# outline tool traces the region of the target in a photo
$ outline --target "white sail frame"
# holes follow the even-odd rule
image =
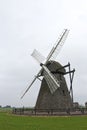
[[[54,93],[59,86],[60,86],[58,81],[55,76],[55,79],[54,77],[50,72],[46,66],[45,66],[48,61],[52,59],[54,60],[56,57],[58,53],[59,49],[60,47],[61,49],[61,47],[65,41],[67,36],[68,36],[69,30],[65,29],[61,36],[60,37],[56,45],[54,45],[46,59],[46,60],[40,71],[38,73],[33,80],[24,93],[21,98],[25,97],[24,96],[28,91],[37,78],[38,77],[40,76],[43,69],[45,70],[44,75],[44,77],[46,80],[50,89],[51,93]],[[32,54],[33,57],[40,63],[42,63],[43,59],[44,59],[42,55],[37,51],[35,50]]]

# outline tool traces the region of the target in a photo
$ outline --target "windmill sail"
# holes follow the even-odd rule
[[[35,82],[36,78],[37,77],[35,77],[29,86],[26,90],[21,97],[21,100],[28,91],[34,82]]]
[[[69,32],[69,30],[65,29],[63,33],[61,34],[59,39],[57,43],[57,44],[54,45],[47,58],[47,62],[49,60],[54,60],[58,54],[59,51],[63,45],[66,39]]]
[[[59,86],[60,88],[60,85],[58,81],[54,75],[52,74],[51,73],[47,67],[43,65],[42,66],[42,67],[44,70],[43,74],[46,81],[51,92],[52,93],[54,93]]]
[[[45,56],[43,56],[36,50],[35,49],[31,55],[40,63],[43,63],[44,60],[45,62],[44,66],[43,64],[41,69],[42,70],[40,70],[29,86],[24,93],[21,98],[25,97],[24,96],[30,88],[37,78],[38,77],[40,76],[43,69],[44,69],[44,74],[43,72],[44,76],[44,77],[47,83],[49,88],[50,88],[51,93],[54,93],[59,86],[60,88],[60,85],[58,81],[54,75],[52,74],[51,73],[46,66],[46,63],[50,60],[54,60],[56,57],[60,48],[61,48],[64,42],[65,41],[68,34],[69,30],[65,29],[61,36],[60,37],[56,45],[54,45],[47,58],[46,57],[46,61],[44,57]]]
[[[51,93],[53,94],[56,90],[57,88],[53,81],[54,80],[50,80],[52,79],[48,76],[50,75],[47,75],[44,71],[44,79],[45,79],[47,83]]]
[[[21,100],[24,96],[28,91],[37,78],[41,72],[42,70],[42,68],[34,78],[31,83],[26,90],[21,97]]]
[[[39,63],[43,63],[43,62],[45,59],[45,57],[35,49],[34,48],[33,54],[32,52],[31,56],[36,59]]]

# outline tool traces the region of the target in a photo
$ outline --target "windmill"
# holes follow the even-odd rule
[[[41,68],[37,75],[36,75],[31,83],[24,93],[21,98],[25,97],[24,96],[28,91],[35,81],[37,79],[39,79],[41,82],[41,86],[37,100],[36,105],[36,109],[50,109],[67,108],[67,107],[70,108],[73,106],[73,96],[72,83],[74,75],[74,69],[72,70],[71,71],[70,64],[69,62],[67,65],[63,66],[59,63],[55,61],[56,56],[57,56],[60,49],[63,45],[66,39],[69,32],[69,30],[65,29],[60,36],[60,37],[57,43],[54,45],[46,59],[36,50],[35,49],[31,55],[37,60],[41,67]],[[64,75],[67,75],[65,74],[69,74],[70,80],[70,92],[68,89]],[[67,73],[65,69],[67,66],[69,69],[69,71]],[[42,75],[43,79],[41,80],[40,78]]]

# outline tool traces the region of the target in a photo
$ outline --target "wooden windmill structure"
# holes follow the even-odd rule
[[[57,43],[54,45],[49,54],[45,60],[45,62],[44,59],[44,57],[36,50],[33,51],[32,55],[39,63],[41,67],[41,69],[38,73],[34,78],[33,80],[22,96],[21,98],[25,97],[24,96],[28,91],[35,81],[37,79],[39,79],[41,82],[41,87],[38,96],[37,101],[35,107],[37,109],[57,109],[72,108],[73,106],[73,94],[72,83],[74,75],[75,69],[71,70],[70,65],[70,63],[67,63],[69,64],[63,66],[59,63],[55,61],[56,56],[57,56],[60,49],[63,45],[69,32],[69,30],[65,29],[60,36],[60,37]],[[68,89],[67,84],[65,79],[65,75],[68,74],[69,74],[70,82],[70,90]],[[44,77],[43,78],[41,81],[40,77]],[[68,71],[66,71],[66,68],[68,68]],[[43,64],[43,60],[44,62]]]

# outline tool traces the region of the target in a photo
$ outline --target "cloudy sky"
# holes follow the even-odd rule
[[[46,57],[54,44],[65,27],[70,30],[69,34],[65,43],[62,49],[55,60],[59,62],[63,65],[67,64],[69,60],[70,64],[71,62],[71,67],[76,69],[73,85],[74,95],[74,101],[78,101],[80,104],[84,104],[87,100],[87,69],[86,71],[87,63],[87,0],[31,0],[0,0],[0,105],[4,106],[8,105],[20,107],[21,106],[34,106],[36,101],[40,86],[40,82],[36,81],[29,91],[21,101],[20,98],[23,93],[30,83],[34,76],[40,68],[36,61],[30,56],[32,52],[35,48],[40,52]]]

